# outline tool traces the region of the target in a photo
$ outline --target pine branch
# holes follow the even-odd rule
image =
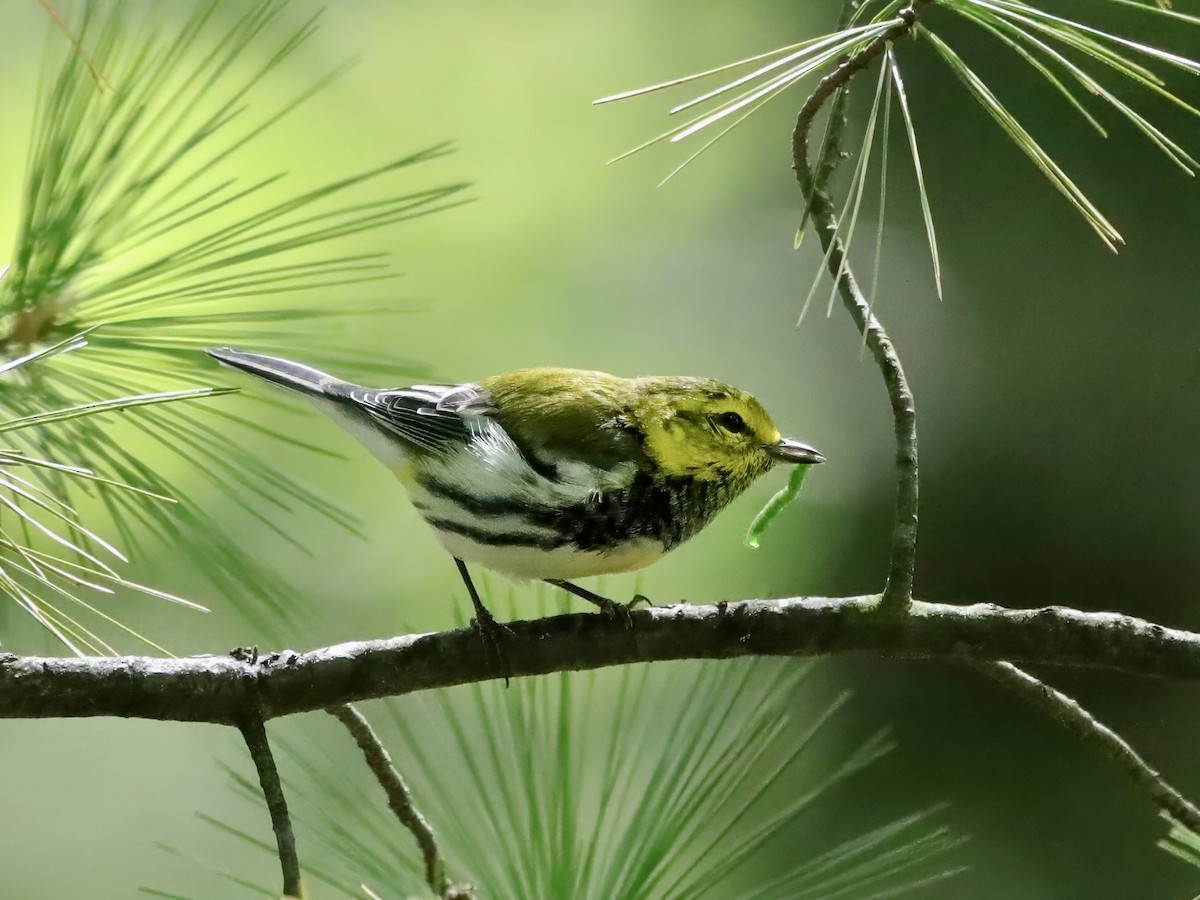
[[[857,597],[738,601],[711,606],[673,605],[632,612],[630,625],[603,615],[575,614],[508,623],[513,633],[505,648],[506,673],[498,670],[493,659],[481,651],[479,635],[471,628],[336,645],[301,653],[283,651],[252,661],[231,657],[83,657],[77,658],[0,656],[0,718],[118,716],[173,721],[199,721],[239,726],[253,709],[269,719],[361,701],[479,681],[663,660],[777,656],[805,657],[854,653],[890,658],[925,658],[1098,669],[1200,682],[1200,634],[1171,629],[1130,616],[1057,607],[1013,609],[987,604],[961,606],[915,601],[901,628],[877,613],[880,594]]]
[[[287,898],[299,898],[303,896],[301,884],[300,870],[294,835],[286,801],[272,751],[267,736],[263,719],[257,711],[250,711],[244,714],[238,726],[242,734],[256,768],[275,834],[283,881],[282,895]]]
[[[838,235],[837,213],[824,185],[829,177],[828,162],[823,163],[819,178],[809,164],[809,135],[814,119],[826,102],[848,84],[849,80],[896,41],[910,34],[916,22],[918,9],[932,0],[914,0],[897,14],[899,22],[879,35],[871,43],[839,64],[836,69],[820,81],[799,112],[792,139],[793,165],[807,204],[806,214],[812,218],[830,271],[842,300],[884,377],[892,410],[897,447],[897,498],[889,574],[879,611],[892,616],[903,615],[911,601],[916,557],[918,489],[916,418],[914,399],[893,343],[871,309],[848,265],[845,248]],[[833,120],[830,129],[839,130],[843,123]]]
[[[918,9],[933,0],[913,0],[897,14],[900,22],[849,57],[819,83],[799,112],[792,140],[793,165],[805,197],[804,216],[814,218],[829,270],[845,305],[880,368],[892,404],[897,450],[897,501],[889,582],[881,599],[880,612],[893,619],[903,619],[910,610],[915,563],[918,491],[916,420],[912,394],[894,346],[858,286],[848,263],[846,247],[838,236],[839,219],[826,189],[840,155],[821,151],[815,173],[808,160],[808,134],[819,111],[831,97],[836,98],[827,123],[824,145],[836,147],[846,126],[845,104],[849,80],[916,27]],[[1200,810],[1150,767],[1125,739],[1097,719],[1077,701],[1007,661],[974,662],[972,666],[1054,716],[1082,739],[1095,745],[1118,764],[1168,814],[1200,835]],[[845,0],[840,27],[844,29],[857,0]]]
[[[1103,753],[1119,765],[1134,782],[1145,791],[1163,812],[1200,836],[1200,810],[1146,763],[1127,741],[1099,720],[1074,699],[1009,663],[1001,662],[974,666],[981,672],[1050,714],[1083,740],[1098,747]]]
[[[473,890],[468,887],[450,884],[431,826],[413,803],[411,792],[403,778],[394,766],[386,749],[368,722],[356,708],[350,705],[343,705],[326,710],[346,727],[363,753],[368,766],[387,795],[389,805],[398,820],[416,839],[423,858],[426,882],[435,895],[446,900],[469,900],[475,896]]]

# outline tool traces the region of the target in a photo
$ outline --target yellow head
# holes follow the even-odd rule
[[[777,462],[815,463],[823,460],[819,453],[798,442],[782,438],[778,429],[760,403],[750,394],[715,380],[689,377],[651,377],[634,380],[636,399],[631,405],[633,422],[644,435],[646,452],[662,474],[701,480],[747,482],[766,472]]]
[[[722,483],[739,491],[777,462],[812,464],[824,461],[818,452],[797,441],[783,438],[764,409],[751,395],[711,378],[664,376],[627,379],[600,372],[555,368],[524,369],[481,381],[501,423],[520,445],[546,461],[561,457],[590,461],[602,469],[630,459],[659,475]]]

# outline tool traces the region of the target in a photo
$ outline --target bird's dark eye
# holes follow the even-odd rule
[[[737,412],[726,412],[717,417],[717,422],[721,427],[734,434],[739,434],[745,431],[747,426],[743,418]]]

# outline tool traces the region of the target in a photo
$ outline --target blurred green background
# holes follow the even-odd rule
[[[753,553],[740,542],[751,516],[783,479],[767,478],[693,543],[638,577],[638,587],[656,601],[871,592],[883,584],[892,496],[890,420],[880,380],[841,308],[824,318],[825,286],[801,329],[792,328],[820,261],[814,240],[792,251],[800,201],[790,167],[788,135],[803,93],[785,94],[662,190],[653,185],[683,157],[676,147],[606,167],[604,161],[666,127],[662,98],[594,109],[593,98],[726,62],[832,27],[836,3],[543,2],[400,4],[362,1],[330,7],[316,38],[254,97],[266,110],[352,55],[358,65],[243,154],[258,174],[287,170],[300,189],[451,137],[459,151],[408,176],[415,187],[470,179],[476,203],[360,239],[363,249],[391,251],[406,278],[388,286],[331,291],[330,305],[388,298],[405,310],[382,328],[349,320],[332,334],[296,327],[294,357],[334,343],[421,361],[432,377],[461,381],[524,365],[561,364],[624,373],[704,373],[754,390],[786,432],[816,445],[830,458]],[[913,183],[898,139],[878,310],[901,351],[920,411],[922,502],[918,594],[934,600],[1123,610],[1180,628],[1200,629],[1200,404],[1200,267],[1197,187],[1111,115],[1112,137],[1102,143],[1005,50],[950,21],[943,32],[1118,225],[1129,246],[1113,257],[922,46],[900,47],[941,242],[946,300],[936,301]],[[1121,773],[1042,714],[950,665],[842,657],[821,664],[821,680],[856,691],[850,713],[864,730],[892,724],[901,747],[841,794],[830,827],[878,824],[881,816],[947,799],[973,871],[925,895],[948,898],[1173,898],[1195,894],[1200,878],[1153,845],[1166,826]],[[0,723],[0,808],[6,811],[0,882],[3,897],[130,897],[140,883],[185,888],[195,869],[152,846],[157,839],[274,883],[273,861],[230,843],[191,815],[199,808],[267,837],[265,817],[225,794],[215,757],[246,767],[230,734],[206,726],[94,720]],[[307,647],[454,625],[467,610],[454,569],[385,471],[317,413],[272,406],[272,425],[346,453],[346,461],[322,460],[256,434],[223,433],[361,513],[372,540],[359,539],[310,514],[287,521],[314,551],[305,557],[229,508],[230,534],[257,548],[295,585],[295,619],[271,633],[255,633],[227,598],[209,595],[198,565],[150,545],[135,561],[145,581],[211,605],[208,617],[133,600],[118,611],[178,653],[223,652],[236,645]],[[1195,688],[1101,673],[1042,672],[1127,736],[1188,795],[1200,795]],[[0,249],[12,246],[48,17],[36,2],[2,0],[0,36]],[[1200,54],[1200,32],[1120,17],[1177,52]],[[1164,103],[1150,105],[1165,128],[1191,150],[1200,149],[1200,123]],[[19,652],[59,652],[10,612],[0,639]],[[259,415],[262,403],[242,395],[222,401]],[[604,582],[615,597],[634,591],[633,577]],[[286,14],[297,24],[318,7],[302,1]],[[1200,103],[1194,78],[1179,89]]]

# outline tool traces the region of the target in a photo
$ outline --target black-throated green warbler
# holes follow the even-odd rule
[[[555,368],[531,368],[459,385],[422,385],[393,389],[372,389],[343,381],[300,363],[231,349],[209,349],[209,355],[230,366],[304,394],[352,434],[401,479],[413,504],[456,561],[474,605],[481,629],[494,628],[494,620],[480,602],[464,563],[473,562],[516,578],[545,580],[612,611],[617,605],[566,580],[633,570],[650,564],[704,528],[718,512],[776,463],[815,464],[825,459],[815,449],[781,435],[764,409],[751,395],[713,379],[690,377],[622,378],[600,372]]]

